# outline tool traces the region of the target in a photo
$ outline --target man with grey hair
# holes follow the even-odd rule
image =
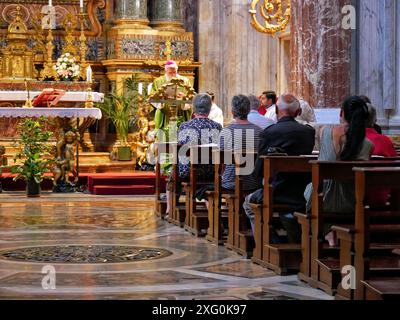
[[[194,118],[187,122],[182,123],[178,132],[178,144],[184,146],[208,144],[217,143],[222,126],[208,118],[212,105],[212,98],[207,94],[197,94],[193,100]],[[180,181],[187,181],[190,174],[190,164],[185,162],[183,158],[179,157],[178,162],[178,172]],[[197,167],[197,175],[198,179],[202,179],[205,177],[212,177],[214,172],[214,166],[205,164]],[[172,186],[173,185],[169,182],[167,186],[167,209],[166,213],[168,216],[171,207],[172,199],[172,195],[170,191]]]
[[[278,120],[277,124],[270,126],[262,132],[258,153],[260,155],[265,155],[272,154],[276,152],[285,153],[291,156],[308,155],[312,153],[315,141],[315,131],[312,127],[298,123],[295,119],[301,112],[300,102],[297,98],[290,94],[284,94],[279,97],[276,108],[276,112]],[[292,214],[293,212],[304,209],[305,204],[304,191],[306,186],[311,180],[310,175],[301,173],[287,174],[278,173],[273,179],[272,183],[274,190],[274,202],[279,203],[289,204],[291,208],[289,213],[281,215],[281,221],[288,234],[288,241],[292,243],[300,240],[300,229]],[[243,207],[254,229],[254,215],[250,203],[263,204],[263,188],[246,197]],[[260,158],[256,164],[254,176],[263,176],[263,162]]]
[[[259,127],[263,130],[272,125],[275,123],[274,121],[261,115],[258,110],[260,105],[260,102],[258,98],[254,95],[249,95],[248,97],[250,101],[250,112],[248,116],[248,121],[253,124],[258,126]]]

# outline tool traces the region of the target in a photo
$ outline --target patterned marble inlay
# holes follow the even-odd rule
[[[150,39],[135,39],[126,38],[122,39],[122,54],[126,56],[152,56],[154,53],[155,46],[154,42]]]
[[[177,57],[190,58],[191,52],[190,43],[186,41],[172,41],[171,44],[172,56]],[[160,57],[165,57],[165,52],[166,46],[165,42],[161,42],[163,43],[160,43]]]
[[[17,261],[48,263],[72,263],[76,264],[97,263],[120,263],[160,259],[172,255],[172,252],[162,249],[125,246],[98,245],[94,246],[83,246],[72,245],[68,246],[59,246],[37,247],[22,248],[0,252],[0,258]]]

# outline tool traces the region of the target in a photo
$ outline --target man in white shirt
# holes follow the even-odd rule
[[[248,97],[250,101],[250,112],[248,116],[248,121],[264,130],[265,129],[270,126],[274,124],[274,121],[261,115],[258,110],[260,105],[260,101],[257,97],[253,95],[249,95]]]
[[[275,123],[277,123],[276,105],[277,97],[276,93],[272,91],[268,91],[266,95],[267,101],[267,113],[266,111],[265,117],[271,120]]]
[[[212,101],[212,105],[210,113],[208,118],[218,123],[223,127],[224,127],[224,120],[223,113],[222,109],[217,106],[214,101],[215,100],[215,96],[214,93],[208,92],[206,93],[211,96]]]

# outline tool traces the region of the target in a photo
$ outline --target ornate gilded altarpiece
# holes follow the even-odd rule
[[[179,63],[180,73],[193,81],[195,69],[200,65],[194,60],[194,46],[193,33],[185,32],[183,28],[170,29],[166,28],[157,30],[145,25],[137,25],[131,21],[117,18],[114,0],[84,0],[87,15],[84,26],[87,46],[86,60],[93,68],[95,81],[98,85],[96,90],[105,93],[112,90],[122,93],[124,89],[125,80],[134,74],[138,74],[140,79],[148,83],[163,73],[163,65],[167,59],[174,59]],[[16,19],[17,6],[20,6],[21,18],[27,26],[30,36],[27,42],[28,49],[34,53],[35,64],[45,63],[46,56],[37,34],[34,23],[40,23],[40,13],[43,7],[48,4],[48,0],[30,0],[18,1],[0,0],[0,50],[7,48],[7,33],[9,24]],[[53,29],[54,45],[53,62],[60,56],[66,43],[63,21],[64,17],[69,14],[75,17],[79,14],[79,0],[52,0],[56,15],[55,31]],[[99,150],[108,150],[115,139],[112,134],[108,134],[108,121],[102,120],[99,125],[96,141]],[[12,120],[0,119],[0,137],[11,137],[15,132],[7,132],[12,126],[4,122]],[[74,44],[79,47],[80,28],[76,28]],[[0,82],[0,90],[9,90],[10,84]]]

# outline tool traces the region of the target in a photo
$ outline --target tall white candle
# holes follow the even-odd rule
[[[148,89],[148,95],[150,95],[152,90],[152,84],[149,84]]]
[[[88,66],[86,70],[86,78],[87,82],[91,82],[92,80],[92,71],[91,66]]]
[[[80,8],[83,8],[83,0],[80,0]]]
[[[143,93],[143,83],[139,83],[138,88],[138,92],[141,96]]]
[[[49,0],[49,6],[52,6],[52,0]]]

